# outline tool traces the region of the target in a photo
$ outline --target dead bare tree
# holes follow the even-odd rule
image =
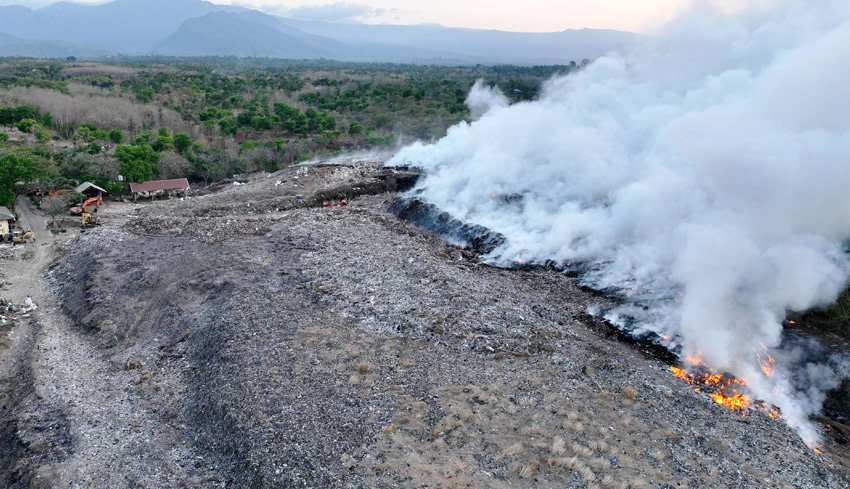
[[[192,164],[182,156],[174,152],[168,151],[170,152],[163,152],[158,163],[159,171],[159,177],[163,179],[170,179],[186,177],[192,169]]]
[[[56,227],[55,219],[57,215],[63,215],[69,210],[69,196],[64,193],[43,199],[41,203],[41,210],[47,215],[51,217],[51,223],[52,227]]]

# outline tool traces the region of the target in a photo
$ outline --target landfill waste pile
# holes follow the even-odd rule
[[[548,267],[498,268],[481,263],[477,252],[398,217],[390,208],[417,177],[414,171],[382,169],[381,162],[295,166],[276,174],[247,175],[211,188],[190,191],[184,199],[112,204],[102,209],[105,225],[68,239],[44,274],[37,319],[14,335],[20,354],[6,361],[0,400],[0,487],[148,488],[161,487],[226,488],[517,488],[572,487],[618,489],[748,487],[843,489],[850,486],[850,448],[840,431],[823,422],[820,454],[804,444],[794,430],[758,411],[743,413],[724,408],[671,374],[671,355],[628,337],[587,311],[595,305],[610,306],[613,300],[582,288],[569,275]]]

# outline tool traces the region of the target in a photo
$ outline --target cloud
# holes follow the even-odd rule
[[[367,5],[344,2],[337,2],[337,3],[326,5],[308,5],[290,9],[286,12],[285,16],[306,20],[337,21],[352,20],[357,18],[372,17],[380,16],[386,12],[386,9],[377,8]]]

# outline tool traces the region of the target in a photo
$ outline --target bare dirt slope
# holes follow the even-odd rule
[[[823,456],[811,451],[788,426],[757,413],[744,417],[719,406],[673,377],[662,358],[619,340],[606,325],[586,314],[588,304],[601,300],[576,287],[569,277],[546,269],[506,270],[479,265],[474,256],[387,214],[387,202],[407,179],[372,165],[294,170],[179,201],[111,205],[99,212],[106,225],[70,240],[43,284],[43,303],[25,341],[16,343],[16,367],[3,408],[2,487],[147,488],[431,487],[718,488],[844,488],[850,486],[846,449],[827,431]],[[345,207],[320,207],[323,202],[358,196]]]

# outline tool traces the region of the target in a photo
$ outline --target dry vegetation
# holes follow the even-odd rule
[[[182,117],[171,109],[137,102],[131,94],[116,94],[107,90],[76,84],[68,84],[69,94],[49,89],[30,87],[14,87],[0,93],[0,105],[28,105],[51,114],[56,129],[68,137],[82,124],[93,124],[100,127],[127,131],[128,140],[134,139],[142,132],[152,128],[167,127],[180,132],[187,132],[196,140],[203,140],[207,137],[200,128],[184,121]]]

